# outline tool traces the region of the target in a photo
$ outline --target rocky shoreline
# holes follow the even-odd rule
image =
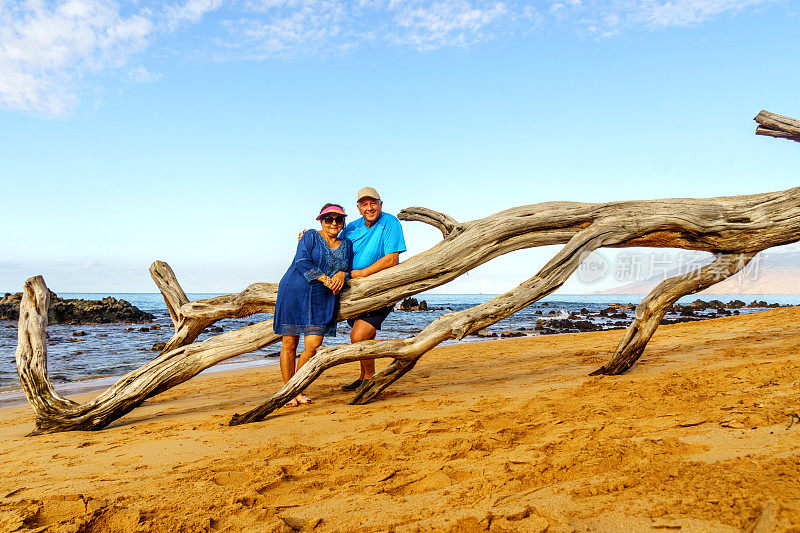
[[[633,320],[633,314],[629,311],[635,311],[636,304],[612,303],[606,308],[594,313],[585,308],[569,314],[568,318],[555,318],[559,313],[555,310],[538,310],[534,313],[543,317],[536,322],[532,332],[523,326],[519,331],[503,332],[478,332],[471,335],[480,338],[509,338],[526,336],[530,334],[543,335],[566,333],[587,332],[627,328]],[[717,318],[742,314],[741,309],[768,309],[782,307],[777,303],[768,303],[764,301],[754,301],[749,304],[737,299],[725,303],[719,300],[705,301],[698,299],[686,305],[674,304],[667,313],[673,318],[663,318],[660,324],[672,324]],[[546,308],[551,304],[544,302],[541,307]]]
[[[550,308],[557,304],[542,302],[533,314],[543,317],[537,320],[532,328],[521,327],[516,331],[479,331],[469,336],[485,339],[521,337],[531,335],[544,335],[566,333],[588,332],[627,328],[632,322],[636,304],[630,303],[613,303],[597,312],[592,312],[585,308],[572,312],[566,318],[558,317],[559,310]],[[737,298],[726,303],[716,299],[708,301],[697,299],[689,304],[675,304],[668,311],[667,316],[661,320],[661,324],[673,324],[742,314],[742,309],[768,309],[782,307],[777,303],[768,303],[762,300],[754,300],[749,304]],[[408,312],[421,311],[453,311],[449,308],[429,307],[426,301],[413,298],[406,298],[397,306],[395,310]]]
[[[141,310],[123,299],[117,299],[109,296],[101,300],[67,299],[60,298],[50,290],[51,303],[48,312],[48,321],[52,324],[102,324],[118,322],[125,323],[144,323],[151,322],[156,316]],[[0,320],[18,320],[20,303],[22,298],[22,293],[6,293],[0,301]]]

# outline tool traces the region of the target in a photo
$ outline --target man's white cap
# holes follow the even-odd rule
[[[378,193],[375,188],[369,187],[365,187],[358,191],[357,200],[358,203],[362,198],[369,197],[373,198],[380,201],[380,197]]]

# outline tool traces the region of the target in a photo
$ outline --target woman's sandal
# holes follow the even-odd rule
[[[299,403],[297,399],[293,399],[286,403],[285,403],[284,407],[298,407],[299,405]]]
[[[300,394],[294,399],[301,404],[310,404],[314,402],[309,398],[302,394]]]

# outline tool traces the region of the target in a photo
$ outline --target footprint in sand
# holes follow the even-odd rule
[[[218,473],[212,477],[212,481],[216,484],[222,486],[237,484],[244,484],[250,481],[250,476],[242,472],[232,471],[224,471]]]

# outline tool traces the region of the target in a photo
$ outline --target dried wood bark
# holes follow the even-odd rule
[[[755,254],[751,252],[743,254],[720,254],[708,265],[696,270],[664,280],[636,307],[634,320],[618,345],[610,361],[590,374],[621,374],[628,370],[639,358],[667,311],[680,297],[701,291],[739,272],[748,264]]]
[[[612,243],[625,236],[624,232],[616,232],[611,229],[599,227],[584,231],[573,237],[567,245],[532,278],[522,284],[514,290],[471,308],[443,315],[435,320],[415,337],[397,340],[371,341],[320,349],[280,390],[260,406],[242,415],[236,414],[229,424],[234,425],[261,420],[303,390],[325,370],[333,366],[367,358],[393,357],[397,365],[400,361],[410,359],[415,362],[423,354],[447,339],[460,339],[520,310],[560,287],[578,267],[586,254],[606,243]],[[406,372],[392,372],[392,381],[386,382],[385,387]],[[385,388],[375,387],[373,396]]]
[[[763,110],[753,119],[761,125],[756,128],[756,135],[761,135],[787,139],[800,142],[800,120],[798,120]]]
[[[370,358],[391,357],[395,360],[353,399],[353,403],[366,403],[409,370],[423,354],[447,338],[458,338],[491,325],[559,288],[589,252],[600,247],[672,247],[708,251],[719,255],[697,278],[678,277],[663,282],[639,305],[636,318],[609,362],[596,372],[617,373],[627,370],[638,359],[667,308],[679,298],[714,284],[711,273],[725,277],[738,271],[758,251],[800,240],[800,187],[784,191],[752,195],[701,199],[670,199],[604,203],[551,202],[513,208],[485,218],[461,223],[446,215],[418,206],[399,213],[401,220],[425,222],[441,230],[444,239],[429,250],[367,278],[352,280],[342,292],[339,320],[356,316],[443,284],[496,257],[518,249],[555,244],[567,244],[548,264],[516,289],[476,307],[441,316],[413,338],[324,348],[278,392],[258,408],[233,418],[232,424],[259,420],[310,384],[320,373],[334,365]],[[79,405],[56,394],[47,375],[45,331],[49,293],[41,276],[27,280],[21,306],[17,360],[21,382],[37,416],[34,434],[79,429],[100,429],[141,404],[144,400],[185,381],[225,359],[256,350],[279,340],[269,320],[194,343],[204,328],[220,319],[273,311],[278,285],[265,283],[251,285],[241,293],[193,302],[189,301],[168,264],[156,260],[150,271],[164,297],[176,330],[165,351],[154,360],[127,375],[93,400]]]

